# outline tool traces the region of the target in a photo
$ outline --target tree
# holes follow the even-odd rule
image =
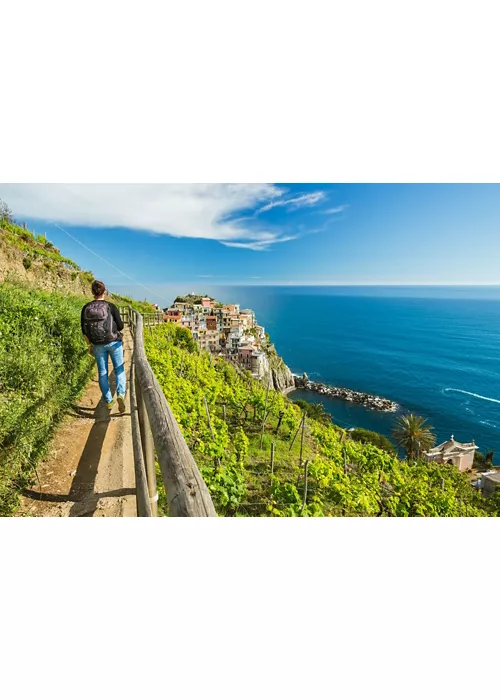
[[[408,459],[414,459],[419,457],[423,451],[431,448],[435,443],[435,435],[432,433],[433,427],[427,424],[427,420],[419,416],[412,414],[400,416],[397,420],[392,436],[398,446],[405,450]]]
[[[357,428],[348,432],[353,440],[365,444],[372,444],[393,455],[396,451],[394,446],[388,438],[378,433],[365,429]]]
[[[12,221],[12,212],[8,206],[4,201],[0,199],[0,222],[11,223]]]

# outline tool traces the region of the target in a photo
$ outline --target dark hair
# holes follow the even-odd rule
[[[105,284],[101,281],[95,280],[92,284],[92,292],[96,298],[97,297],[102,296],[106,290]]]

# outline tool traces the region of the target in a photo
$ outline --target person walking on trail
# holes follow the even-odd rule
[[[96,280],[92,284],[92,292],[94,296],[94,300],[88,303],[82,308],[81,317],[81,324],[82,332],[89,347],[89,353],[95,356],[98,369],[100,388],[108,409],[112,409],[114,405],[113,396],[110,389],[108,373],[109,356],[111,358],[115,374],[118,406],[121,413],[125,411],[126,380],[122,336],[121,332],[124,327],[118,308],[112,303],[105,300],[106,288],[103,282]]]

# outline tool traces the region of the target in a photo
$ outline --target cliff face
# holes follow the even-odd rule
[[[285,394],[295,389],[295,384],[294,377],[291,371],[280,356],[278,356],[273,345],[271,345],[264,349],[268,357],[273,382],[273,386],[275,390]]]
[[[294,378],[290,370],[286,364],[283,361],[281,366],[276,368],[272,368],[272,372],[273,382],[275,390],[279,391],[286,394],[295,389],[295,385]]]
[[[91,296],[90,283],[82,278],[76,271],[67,268],[61,263],[54,263],[48,264],[43,259],[31,260],[29,267],[25,267],[26,252],[10,245],[0,238],[0,283],[9,281],[30,284],[38,288],[50,291],[60,291],[78,295]]]

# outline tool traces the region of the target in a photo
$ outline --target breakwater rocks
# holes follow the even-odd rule
[[[400,408],[398,404],[382,397],[372,395],[348,389],[330,386],[310,381],[306,373],[302,377],[294,376],[295,388],[309,390],[324,396],[358,404],[376,410],[387,412],[395,412]]]

